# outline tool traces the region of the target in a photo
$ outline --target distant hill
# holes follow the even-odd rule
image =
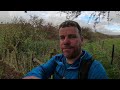
[[[12,21],[11,20],[11,18],[8,11],[0,11],[0,23],[4,23]]]
[[[90,40],[91,41],[103,39],[110,38],[120,38],[120,35],[109,35],[98,32],[92,32],[94,31],[90,28],[86,27],[82,27],[82,34],[84,38]]]

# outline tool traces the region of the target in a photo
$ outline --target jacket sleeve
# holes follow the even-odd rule
[[[92,64],[90,68],[89,74],[88,75],[88,79],[108,79],[108,77],[104,67],[103,66],[100,62],[95,60]]]
[[[33,76],[37,77],[41,79],[48,79],[54,71],[56,66],[55,65],[55,57],[52,58],[45,63],[38,66],[34,68],[23,77],[29,76]]]

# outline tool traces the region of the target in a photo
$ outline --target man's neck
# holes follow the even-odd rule
[[[73,64],[80,56],[82,54],[82,50],[81,52],[76,58],[70,59],[66,58],[66,62],[69,64]]]

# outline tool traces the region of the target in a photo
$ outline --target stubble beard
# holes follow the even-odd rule
[[[81,48],[77,50],[73,52],[74,53],[70,55],[66,55],[63,53],[66,58],[69,59],[74,59],[80,55],[81,53]]]

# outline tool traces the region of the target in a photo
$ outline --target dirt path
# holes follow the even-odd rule
[[[21,79],[23,76],[23,74],[19,72],[15,71],[15,69],[9,66],[9,65],[2,61],[0,61],[0,79]]]

